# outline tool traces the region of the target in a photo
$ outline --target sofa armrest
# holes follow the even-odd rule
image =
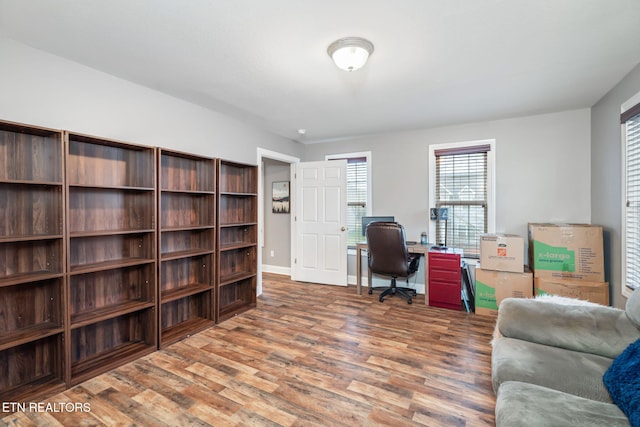
[[[567,349],[594,354],[611,358],[615,358],[631,343],[640,338],[640,331],[627,317],[624,311],[615,308],[603,306],[583,306],[565,305],[528,299],[507,298],[500,303],[497,324],[498,331],[504,336]]]

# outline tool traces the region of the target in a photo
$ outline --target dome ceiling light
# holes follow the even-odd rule
[[[335,41],[329,45],[327,52],[333,60],[338,68],[349,72],[357,70],[364,66],[368,58],[372,53],[374,49],[373,43],[363,38],[357,37],[346,37]]]

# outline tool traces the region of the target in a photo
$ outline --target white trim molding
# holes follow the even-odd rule
[[[266,158],[292,164],[300,162],[300,159],[292,156],[257,147],[257,158],[256,163],[258,166],[258,237],[257,260],[257,269],[256,290],[257,296],[262,295],[262,273],[263,269],[262,260],[262,249],[264,245],[264,186],[263,173],[264,175],[263,159]],[[288,275],[290,275],[290,266]]]

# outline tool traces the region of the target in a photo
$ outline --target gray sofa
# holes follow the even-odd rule
[[[624,412],[614,403],[603,381],[603,376],[616,357],[640,337],[640,290],[636,290],[628,300],[625,310],[602,306],[567,305],[533,299],[506,299],[500,304],[492,352],[492,378],[494,391],[496,395],[496,426],[518,426],[629,426],[630,422]]]

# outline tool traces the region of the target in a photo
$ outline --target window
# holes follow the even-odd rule
[[[430,146],[430,183],[430,208],[447,208],[448,216],[446,220],[432,220],[430,228],[432,242],[463,249],[465,258],[479,258],[479,247],[480,235],[494,231],[495,225],[493,203],[493,164],[494,140]]]
[[[356,244],[363,241],[361,217],[371,215],[371,193],[369,184],[371,174],[370,168],[371,152],[363,152],[361,153],[353,153],[333,155],[327,155],[325,160],[330,160],[347,159],[347,225],[348,229],[347,238],[347,243],[350,248],[355,248]]]
[[[623,195],[623,248],[622,252],[623,256],[623,277],[622,294],[628,296],[632,290],[640,286],[640,98],[640,93],[623,105],[621,117],[623,148],[623,181],[624,188]]]

